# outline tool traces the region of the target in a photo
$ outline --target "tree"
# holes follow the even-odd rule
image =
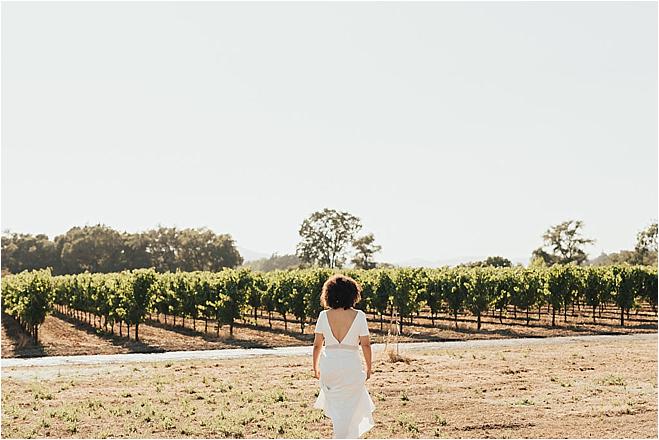
[[[484,262],[484,266],[499,267],[512,267],[512,262],[508,259],[503,257],[497,256],[493,256],[495,257],[488,257]]]
[[[179,231],[176,241],[178,245],[176,263],[177,268],[186,271],[217,271],[226,267],[233,268],[243,263],[243,259],[238,252],[230,235],[226,234],[216,234],[208,228],[190,228]]]
[[[635,263],[649,265],[657,265],[657,252],[658,246],[657,242],[658,226],[657,221],[648,226],[645,230],[641,231],[637,234],[637,242],[635,248]]]
[[[174,227],[170,228],[161,226],[157,229],[147,231],[142,235],[146,245],[146,251],[151,262],[150,266],[161,272],[181,270],[186,271],[217,271],[226,267],[233,268],[243,263],[243,259],[238,252],[230,235],[226,234],[216,234],[208,228],[190,228],[180,230]]]
[[[345,255],[347,248],[354,240],[356,235],[362,227],[360,219],[347,212],[341,212],[326,208],[322,211],[314,212],[311,216],[303,221],[299,231],[302,241],[297,245],[296,254],[303,262],[330,268],[342,267],[345,261]]]
[[[41,269],[50,267],[57,271],[59,264],[59,256],[54,243],[48,239],[46,235],[40,234],[36,235],[26,234],[12,233],[8,232],[3,233],[1,241],[2,267],[12,273],[17,273],[27,270]]]
[[[124,251],[123,266],[127,269],[131,269],[148,268],[152,266],[151,256],[147,250],[149,242],[149,237],[147,233],[129,233],[125,232],[122,234],[124,245]]]
[[[60,256],[62,273],[80,273],[86,271],[93,273],[99,272],[103,273],[116,272],[124,270],[124,240],[120,233],[102,224],[92,226],[74,227],[65,233],[55,238],[55,245]]]
[[[156,229],[149,230],[144,233],[146,240],[146,251],[150,257],[151,264],[157,272],[175,271],[177,266],[178,238],[176,228],[169,228],[160,226]]]
[[[583,222],[579,220],[569,220],[549,228],[543,236],[544,246],[533,251],[532,258],[541,258],[547,265],[575,263],[580,265],[587,260],[587,254],[583,251],[583,247],[587,245],[595,242],[595,240],[582,237],[580,229],[583,227]],[[547,252],[542,248],[546,246],[551,248],[551,252]]]
[[[492,256],[494,257],[489,257],[485,260],[462,264],[457,266],[466,267],[512,267],[512,262],[508,259],[503,257],[497,256]]]
[[[356,268],[363,269],[372,269],[376,267],[376,263],[372,259],[373,255],[381,250],[381,246],[374,243],[374,237],[372,233],[370,233],[353,241],[352,245],[356,249],[356,253],[352,260],[352,262]]]

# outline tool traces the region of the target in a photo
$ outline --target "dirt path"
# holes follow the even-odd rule
[[[255,357],[272,356],[283,357],[311,355],[312,349],[311,345],[288,347],[277,347],[269,349],[232,349],[210,350],[180,351],[160,353],[135,353],[103,355],[57,356],[34,358],[10,358],[1,360],[2,372],[2,377],[38,377],[37,371],[21,371],[20,367],[58,367],[70,365],[103,365],[132,363],[203,360],[241,359]],[[646,333],[631,335],[600,335],[536,338],[522,338],[436,342],[402,343],[397,345],[401,352],[429,349],[447,349],[510,346],[558,345],[578,341],[636,341],[657,340],[657,333],[651,334]],[[383,352],[386,344],[372,344],[374,353]],[[62,374],[62,369],[58,368],[58,374]]]

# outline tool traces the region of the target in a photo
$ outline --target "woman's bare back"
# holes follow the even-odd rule
[[[330,309],[326,311],[327,319],[330,326],[330,330],[337,341],[342,342],[350,330],[354,321],[356,320],[358,312],[354,308],[346,309],[341,308],[337,309]]]

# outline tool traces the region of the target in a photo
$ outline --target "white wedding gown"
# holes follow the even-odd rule
[[[320,389],[319,394],[314,404],[314,408],[323,409],[325,413],[332,421],[334,434],[332,438],[358,438],[374,426],[372,414],[375,406],[365,386],[366,373],[362,366],[359,350],[359,336],[365,336],[369,335],[365,312],[357,309],[357,314],[347,334],[340,343],[333,335],[325,311],[320,312],[315,329],[315,333],[322,333],[325,339],[325,344],[321,352],[319,361],[320,379]]]

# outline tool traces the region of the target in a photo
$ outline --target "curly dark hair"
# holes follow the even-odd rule
[[[361,300],[361,295],[362,287],[352,278],[341,274],[337,274],[332,276],[324,283],[320,298],[321,305],[324,307],[349,309]]]

